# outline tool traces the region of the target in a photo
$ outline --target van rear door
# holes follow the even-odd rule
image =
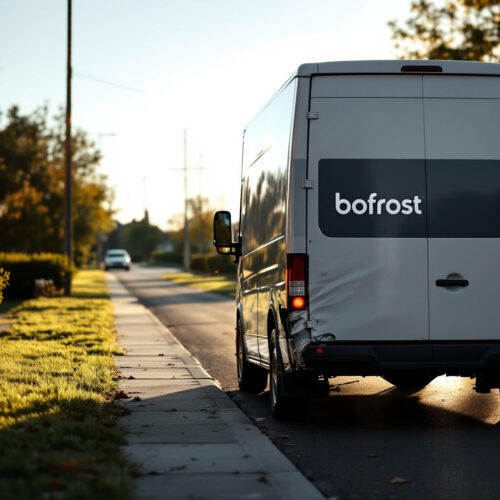
[[[425,205],[426,187],[422,77],[417,75],[388,75],[328,76],[312,77],[310,108],[308,178],[313,181],[313,188],[307,191],[307,249],[309,256],[309,278],[310,312],[316,339],[325,334],[333,334],[338,341],[396,341],[425,340],[429,339],[428,293],[427,225]]]
[[[428,193],[429,257],[430,336],[431,340],[473,340],[500,339],[500,77],[427,75],[423,77]],[[462,280],[461,284],[466,286],[453,286],[455,280]]]

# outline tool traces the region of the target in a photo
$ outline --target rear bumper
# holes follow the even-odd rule
[[[303,356],[306,368],[332,375],[382,375],[398,371],[415,370],[438,374],[470,376],[482,375],[500,377],[500,341],[497,342],[445,342],[391,343],[311,343],[304,352]]]

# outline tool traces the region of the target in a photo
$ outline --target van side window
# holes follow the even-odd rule
[[[243,255],[249,253],[263,245],[284,235],[286,226],[286,205],[288,174],[288,157],[295,89],[295,83],[291,82],[263,111],[252,123],[245,133],[243,194],[242,213]]]

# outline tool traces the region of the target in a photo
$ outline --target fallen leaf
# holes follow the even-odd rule
[[[177,471],[186,469],[186,465],[183,465],[179,466],[172,467],[168,470],[173,471]]]
[[[68,470],[73,470],[77,468],[78,467],[78,463],[76,459],[72,458],[68,458],[62,463],[58,466],[59,469]]]
[[[396,485],[400,484],[404,484],[410,482],[410,480],[396,476],[391,479],[391,483]]]
[[[114,394],[113,399],[117,400],[120,399],[128,399],[129,397],[130,396],[123,391],[121,389]]]

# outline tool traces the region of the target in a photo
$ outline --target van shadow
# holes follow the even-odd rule
[[[235,391],[232,397],[295,465],[312,476],[325,495],[341,498],[492,498],[497,495],[500,485],[498,474],[500,463],[497,444],[500,440],[500,414],[498,394],[480,395],[465,392],[461,397],[461,401],[445,407],[430,403],[419,393],[409,394],[394,388],[384,389],[378,393],[366,394],[337,392],[324,399],[311,400],[309,417],[303,422],[280,422],[273,420],[269,410],[269,392],[254,396]],[[408,478],[408,483],[395,487],[390,480],[395,477]],[[490,408],[489,420],[484,420],[484,405]],[[451,395],[443,393],[443,399]]]
[[[310,399],[308,418],[303,422],[283,422],[273,421],[273,425],[280,427],[295,426],[333,428],[337,431],[354,429],[375,431],[391,429],[414,430],[420,429],[431,431],[444,427],[448,429],[485,428],[490,429],[495,426],[500,433],[500,413],[497,414],[497,422],[494,424],[486,422],[479,417],[470,416],[477,410],[478,398],[486,398],[495,401],[495,394],[483,395],[470,394],[469,398],[463,396],[461,412],[424,403],[418,392],[413,394],[393,388],[389,388],[374,394],[345,394],[333,392],[329,397]],[[272,418],[269,408],[269,391],[256,396],[238,391],[231,391],[229,394],[236,403],[244,408],[254,419],[264,415],[268,418]]]
[[[327,497],[355,498],[494,498],[497,491],[499,458],[497,446],[500,436],[500,427],[464,414],[423,403],[419,394],[410,395],[393,388],[371,394],[335,393],[326,399],[312,400],[310,416],[305,422],[278,422],[272,419],[269,409],[269,395],[267,391],[257,396],[235,391],[227,393],[233,400],[295,465],[313,481]],[[134,390],[133,379],[126,391],[130,398],[120,403],[132,413],[121,420],[130,431],[127,437],[133,459],[142,463],[141,474],[169,474],[178,470],[194,473],[203,473],[203,458],[197,455],[197,446],[203,443],[221,443],[235,446],[239,438],[227,424],[228,417],[241,429],[246,428],[245,419],[234,412],[231,402],[215,387],[188,386],[179,380],[179,389],[165,391],[162,380],[146,381],[148,396],[140,389]],[[220,456],[214,453],[210,459],[221,472],[256,474],[260,469],[259,461],[247,460],[243,465],[237,454]],[[187,445],[163,454],[155,447],[141,456],[133,454],[147,450],[140,443],[178,443]],[[397,492],[390,480],[394,477],[409,478],[408,484],[398,486]],[[244,477],[235,474],[227,487],[229,492]],[[252,440],[245,443],[248,455],[253,456]],[[259,492],[260,487],[256,479],[253,492]],[[473,406],[474,397],[463,396]]]

